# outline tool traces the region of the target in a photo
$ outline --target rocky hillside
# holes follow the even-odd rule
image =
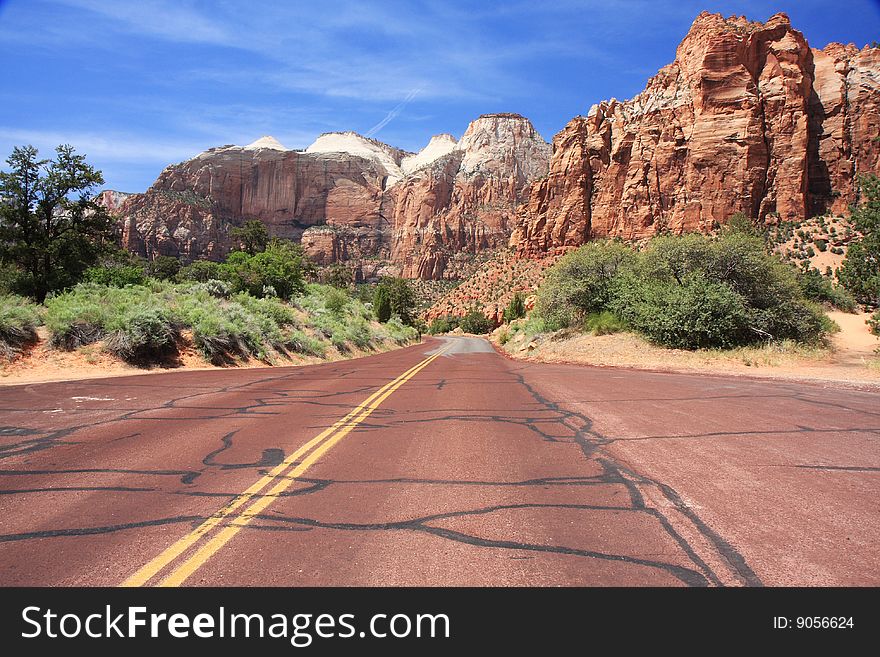
[[[151,258],[161,254],[189,258],[222,256],[230,249],[229,229],[250,219],[261,219],[275,236],[299,240],[318,264],[346,261],[354,265],[361,279],[385,273],[400,273],[409,277],[431,279],[456,276],[460,255],[507,244],[518,205],[527,198],[530,183],[547,172],[550,149],[526,118],[513,114],[489,114],[476,119],[458,142],[451,135],[438,135],[416,155],[351,132],[323,134],[304,151],[289,150],[269,136],[248,145],[213,148],[185,162],[167,167],[146,193],[128,195],[104,191],[101,201],[121,217],[123,242],[132,251]]]
[[[593,237],[643,238],[661,231],[708,231],[738,211],[759,222],[800,221],[815,214],[843,211],[854,199],[855,175],[880,169],[880,49],[831,44],[823,50],[812,49],[783,13],[763,23],[703,12],[677,49],[676,60],[650,79],[644,92],[624,103],[613,99],[593,106],[586,117],[576,117],[555,137],[549,177],[533,184],[528,204],[523,206],[510,243],[522,253],[539,253],[580,244]]]
[[[446,316],[462,316],[474,308],[480,310],[496,325],[502,322],[504,310],[516,292],[522,293],[526,299],[526,304],[529,309],[534,301],[534,294],[543,279],[545,271],[558,259],[558,255],[549,255],[539,258],[525,258],[519,257],[509,249],[500,249],[490,253],[471,276],[435,301],[423,314],[424,319],[428,322],[436,318]]]

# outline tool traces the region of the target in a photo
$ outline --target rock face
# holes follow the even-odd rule
[[[663,231],[708,231],[738,212],[762,222],[799,220],[825,212],[842,213],[855,198],[856,175],[880,170],[880,49],[831,44],[823,50],[812,50],[783,13],[762,24],[703,12],[677,49],[676,59],[648,81],[645,91],[627,102],[603,101],[572,121],[556,136],[551,150],[526,118],[513,114],[486,114],[473,121],[459,141],[450,135],[436,135],[420,153],[409,153],[351,132],[322,134],[306,151],[292,151],[267,136],[245,147],[223,146],[166,169],[146,193],[127,196],[107,191],[101,199],[121,217],[124,245],[145,256],[222,257],[230,249],[229,228],[252,218],[263,221],[273,235],[299,240],[319,264],[348,261],[362,279],[390,272],[423,279],[455,278],[465,271],[469,254],[510,244],[522,255],[544,256],[604,235],[638,240]]]
[[[421,153],[412,154],[351,132],[323,134],[304,151],[288,150],[272,137],[264,137],[245,147],[227,146],[211,149],[188,161],[167,167],[146,193],[130,195],[106,192],[101,196],[108,208],[121,217],[123,242],[130,250],[150,258],[160,255],[220,258],[230,249],[229,229],[253,218],[264,222],[273,236],[299,240],[318,265],[350,260],[362,279],[388,272],[423,278],[442,278],[455,254],[506,244],[517,206],[526,198],[529,184],[547,171],[550,150],[525,117],[496,113],[476,119],[459,142],[449,135],[436,135]]]
[[[825,211],[842,212],[855,198],[855,174],[880,171],[880,147],[875,140],[880,124],[880,50],[832,44],[823,50],[810,50],[802,34],[791,27],[788,17],[779,13],[763,24],[703,12],[678,48],[675,61],[650,79],[644,92],[627,102],[609,101],[593,106],[586,117],[576,117],[555,137],[549,177],[533,184],[528,202],[520,210],[510,244],[528,255],[578,245],[593,237],[614,236],[636,240],[664,231],[707,231],[739,211],[756,221],[799,220]]]
[[[160,255],[169,255],[192,259],[198,257],[222,257],[230,248],[229,229],[250,219],[257,219],[265,223],[272,235],[299,240],[307,227],[325,223],[329,215],[351,227],[381,225],[382,184],[387,172],[373,160],[357,156],[322,153],[310,154],[279,148],[262,140],[246,147],[228,146],[212,149],[188,161],[167,167],[147,193],[127,196],[115,210],[122,218],[122,241],[130,250],[150,258]]]
[[[401,275],[414,278],[437,279],[443,277],[450,259],[457,253],[478,251],[503,245],[507,242],[518,205],[527,198],[530,183],[547,173],[550,149],[526,118],[514,114],[488,114],[473,121],[455,147],[412,172],[389,192],[390,212],[394,226],[391,258],[402,266]],[[435,143],[436,138],[416,157],[422,157]]]

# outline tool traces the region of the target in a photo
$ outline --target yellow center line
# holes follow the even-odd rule
[[[378,390],[342,418],[295,451],[277,466],[207,519],[194,530],[174,543],[124,581],[120,586],[127,587],[143,586],[176,559],[223,522],[237,510],[257,496],[257,501],[240,514],[234,524],[225,527],[161,582],[160,586],[176,586],[180,584],[221,548],[243,527],[270,504],[323,455],[372,413],[391,394],[446,351],[450,347],[446,347],[414,366]],[[265,494],[259,494],[293,466],[297,466]],[[305,454],[309,455],[296,465]]]

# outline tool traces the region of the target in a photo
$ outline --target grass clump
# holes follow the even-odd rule
[[[27,345],[36,341],[37,337],[36,328],[42,323],[38,306],[26,298],[11,294],[2,294],[0,298],[0,357],[11,358],[15,356]]]

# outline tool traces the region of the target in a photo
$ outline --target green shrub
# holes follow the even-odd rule
[[[460,326],[463,331],[467,333],[478,334],[485,334],[492,330],[492,324],[488,318],[478,309],[472,309],[460,319]]]
[[[21,291],[28,286],[21,286],[22,277],[26,275],[22,270],[12,264],[0,262],[0,295],[13,294]]]
[[[375,314],[377,320],[382,323],[386,323],[390,318],[392,314],[390,295],[387,286],[379,285],[376,289],[374,295],[373,307]]]
[[[236,242],[241,250],[246,253],[252,255],[265,251],[270,242],[270,237],[266,226],[259,220],[254,219],[245,221],[242,226],[232,228],[229,233],[231,239]]]
[[[524,296],[521,292],[517,291],[513,295],[510,301],[504,311],[503,316],[503,321],[507,323],[524,317],[526,313]]]
[[[500,332],[498,336],[498,341],[501,346],[503,346],[509,342],[511,336],[509,330],[505,330]]]
[[[711,282],[700,276],[690,276],[681,284],[653,281],[633,281],[633,286],[626,295],[621,294],[612,305],[612,310],[627,323],[652,341],[663,346],[684,349],[693,349],[713,347],[731,347],[744,342],[748,324],[748,313],[741,297],[727,285]]]
[[[341,315],[350,301],[350,296],[344,291],[335,287],[328,287],[325,294],[324,304],[327,310],[336,315]]]
[[[348,341],[361,349],[368,349],[372,344],[372,333],[367,322],[361,318],[356,318],[349,321],[346,326],[345,334]]]
[[[446,315],[432,320],[428,327],[428,333],[432,335],[443,333],[447,333],[452,331],[459,326],[459,318],[451,315]]]
[[[587,316],[584,323],[584,331],[592,333],[595,335],[604,335],[617,333],[627,329],[626,323],[614,314],[608,311],[601,311],[596,313],[592,313]]]
[[[217,298],[228,298],[232,293],[232,286],[226,281],[215,279],[209,279],[203,282],[196,283],[189,288],[189,293],[197,293],[201,291]]]
[[[341,264],[337,263],[330,266],[325,273],[325,280],[327,284],[333,287],[345,290],[349,289],[353,283],[354,277],[353,272],[347,267]]]
[[[150,276],[159,280],[175,280],[181,269],[181,263],[177,258],[170,256],[160,255],[147,265],[147,270]]]
[[[105,326],[113,312],[111,305],[119,308],[122,294],[139,288],[116,289],[100,286],[96,284],[80,284],[70,291],[46,300],[46,325],[51,334],[50,343],[56,347],[69,350],[101,340],[106,333]]]
[[[394,315],[385,323],[385,328],[390,338],[398,344],[405,344],[419,338],[419,331],[415,328],[404,324],[398,316]]]
[[[146,283],[147,278],[146,273],[142,267],[135,265],[114,265],[89,268],[85,272],[83,278],[85,282],[106,286],[121,288],[130,285],[142,285]]]
[[[880,305],[880,234],[875,235],[867,235],[862,239],[850,244],[838,275],[841,284],[849,290],[858,302],[872,307]]]
[[[875,335],[880,336],[880,310],[876,310],[873,314],[867,321],[868,326],[870,331]]]
[[[315,338],[309,336],[297,329],[293,329],[286,332],[284,340],[284,348],[290,351],[307,355],[323,357],[325,353],[325,349],[323,343]]]
[[[514,325],[514,330],[517,331],[521,330],[526,336],[531,336],[546,332],[555,329],[550,327],[540,313],[532,312],[523,324]]]
[[[383,323],[388,321],[391,315],[397,315],[406,325],[413,325],[415,321],[416,300],[414,292],[410,284],[406,279],[397,277],[385,277],[380,282],[376,290],[374,298],[374,311],[378,320]]]
[[[206,282],[210,280],[217,280],[221,278],[221,267],[219,263],[207,260],[196,260],[190,264],[181,268],[177,275],[177,279],[181,281],[185,281]]]
[[[820,252],[825,252],[827,249],[827,240],[823,239],[814,239],[813,243]]]
[[[272,240],[264,251],[252,255],[242,251],[232,253],[220,267],[221,277],[230,282],[236,292],[245,292],[255,297],[276,296],[286,300],[304,291],[303,270],[303,261],[305,257],[300,246],[292,243],[279,240]]]
[[[36,341],[37,337],[36,328],[41,322],[39,307],[26,298],[15,295],[3,294],[0,297],[0,357],[11,358],[20,352],[22,348],[28,344]]]
[[[549,271],[538,293],[537,311],[549,326],[557,328],[581,323],[587,314],[603,310],[611,300],[612,283],[617,275],[634,261],[636,256],[629,247],[615,242],[590,242],[577,250],[564,256]]]
[[[800,271],[798,275],[798,283],[806,299],[822,303],[827,303],[840,310],[847,312],[855,312],[857,307],[855,300],[846,289],[840,286],[835,286],[830,276],[823,276],[816,268],[809,268]]]
[[[110,332],[104,344],[108,351],[125,360],[132,362],[147,362],[160,361],[177,354],[177,344],[180,337],[179,328],[168,309],[153,307],[134,307],[122,316],[114,319],[106,328]]]

